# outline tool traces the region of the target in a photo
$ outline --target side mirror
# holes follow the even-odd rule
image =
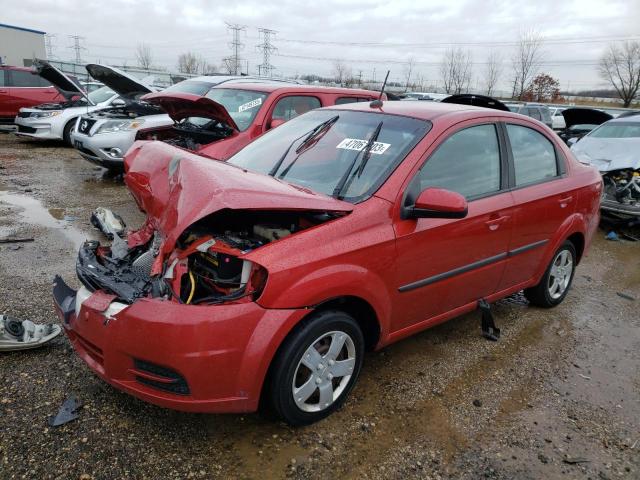
[[[409,218],[464,218],[468,212],[468,205],[464,196],[459,193],[440,188],[430,187],[422,191],[416,200],[414,205],[409,208]]]
[[[283,119],[272,119],[269,125],[269,127],[270,129],[275,128],[285,123],[287,121]]]
[[[111,105],[116,107],[125,106],[126,104],[126,103],[123,99],[119,98],[115,98],[111,103]]]

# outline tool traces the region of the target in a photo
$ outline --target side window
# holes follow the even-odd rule
[[[336,105],[348,104],[349,103],[368,102],[372,100],[368,98],[358,97],[340,97],[336,99],[335,104]]]
[[[37,76],[25,71],[16,70],[12,70],[11,74],[12,78],[12,87],[41,87],[41,77]]]
[[[468,199],[500,190],[500,153],[496,127],[491,124],[470,127],[455,133],[441,144],[426,162],[419,173],[421,191],[429,187],[439,187],[458,192]]]
[[[528,117],[529,115],[530,117],[540,121],[542,120],[539,109],[535,107],[529,107],[527,113]]]
[[[555,151],[553,144],[545,137],[540,133],[530,128],[511,124],[507,124],[507,131],[513,155],[515,174],[515,180],[516,186],[520,186],[558,176],[557,162]]]
[[[5,71],[4,69],[0,69],[0,87],[4,87],[5,85]]]
[[[272,115],[272,119],[278,119],[287,121],[300,115],[316,108],[320,108],[321,104],[319,98],[308,96],[287,96],[278,101],[275,107]]]

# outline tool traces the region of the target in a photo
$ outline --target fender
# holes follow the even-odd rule
[[[565,219],[555,234],[550,240],[545,250],[544,259],[540,264],[534,276],[536,282],[532,282],[534,286],[539,283],[553,257],[554,254],[561,244],[570,236],[575,233],[581,233],[585,238],[585,246],[587,245],[586,241],[588,228],[587,227],[587,223],[584,217],[581,213],[573,213]]]

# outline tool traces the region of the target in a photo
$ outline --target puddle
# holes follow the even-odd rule
[[[20,209],[19,214],[23,222],[29,224],[57,230],[61,232],[73,245],[75,249],[78,249],[88,237],[85,233],[70,225],[69,222],[61,220],[65,217],[64,209],[46,209],[40,201],[31,197],[24,195],[0,191],[0,203],[11,205]]]

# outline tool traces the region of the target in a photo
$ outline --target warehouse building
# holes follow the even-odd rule
[[[18,66],[30,66],[34,58],[42,59],[46,58],[45,43],[45,32],[0,23],[0,64]]]

